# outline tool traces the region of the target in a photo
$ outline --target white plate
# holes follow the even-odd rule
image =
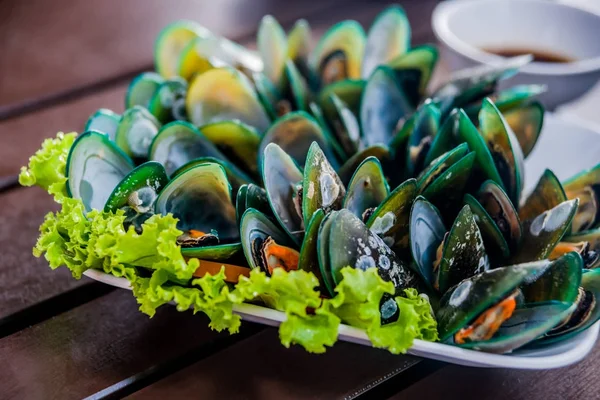
[[[587,330],[572,338],[544,348],[531,350],[518,350],[511,354],[505,355],[491,354],[444,344],[416,340],[408,353],[413,355],[467,366],[524,369],[546,369],[562,367],[578,362],[586,356],[593,348],[599,333],[600,321]],[[546,113],[543,132],[534,151],[530,155],[526,162],[527,178],[526,186],[532,188],[545,168],[551,168],[560,179],[565,179],[586,168],[596,165],[600,160],[600,133],[588,127],[563,120],[552,114]],[[245,320],[271,326],[277,326],[286,318],[284,313],[264,307],[248,304],[234,306],[234,311]],[[339,329],[339,339],[345,341],[368,346],[372,345],[364,331],[342,324]],[[130,289],[128,280],[121,278],[117,278],[97,270],[88,270],[84,274],[94,280],[125,289]]]

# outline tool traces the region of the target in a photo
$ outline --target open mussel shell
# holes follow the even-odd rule
[[[115,136],[115,142],[127,155],[135,159],[139,159],[147,157],[151,143],[161,127],[160,123],[146,108],[139,106],[135,106],[124,112],[119,123]]]
[[[508,244],[512,253],[518,249],[521,241],[522,233],[521,223],[517,212],[507,194],[503,191],[501,187],[493,181],[489,180],[482,184],[477,194],[478,201],[495,223]]]
[[[567,198],[572,199],[579,198],[579,207],[573,221],[572,232],[577,232],[592,229],[600,226],[600,163],[593,167],[576,175],[563,183],[563,187],[565,191]]]
[[[432,142],[440,127],[440,121],[441,115],[436,105],[432,103],[426,103],[416,111],[413,128],[408,139],[406,151],[406,168],[408,176],[414,176],[421,172],[425,166],[425,160]]]
[[[324,115],[328,121],[334,119],[337,112],[336,106],[333,102],[332,95],[337,96],[348,108],[354,115],[358,116],[360,112],[362,94],[366,85],[366,81],[357,79],[345,79],[347,80],[338,81],[324,87],[320,92],[318,98],[318,102],[323,111]]]
[[[237,192],[236,201],[236,217],[239,226],[243,214],[248,208],[253,208],[275,221],[276,220],[271,209],[266,191],[261,187],[251,183],[242,185]]]
[[[572,312],[573,307],[571,303],[554,301],[538,303],[525,304],[515,309],[512,314],[498,329],[490,339],[485,340],[468,342],[457,345],[460,347],[501,354],[506,353],[521,347],[529,343],[549,331]]]
[[[334,82],[346,79],[356,79],[360,78],[360,70],[363,57],[366,39],[364,30],[360,24],[356,21],[346,20],[336,24],[323,34],[314,50],[310,60],[311,68],[316,71],[323,86],[327,85]]]
[[[315,211],[322,208],[326,213],[331,211],[340,209],[346,192],[344,185],[334,169],[317,143],[313,142],[309,149],[307,154],[302,185],[302,211],[304,224],[307,225]]]
[[[79,136],[72,145],[66,162],[67,191],[70,197],[77,199],[81,199],[87,212],[93,209],[102,210],[114,189],[131,171],[134,167],[132,160],[105,135],[94,131],[89,131]]]
[[[258,97],[260,102],[270,118],[275,119],[280,116],[289,111],[288,109],[284,110],[280,107],[281,95],[279,91],[269,79],[262,73],[257,72],[257,73],[252,74],[252,79]]]
[[[583,260],[579,254],[572,252],[565,255],[553,261],[543,274],[534,281],[525,283],[520,287],[525,303],[531,303],[555,300],[568,303],[573,303],[577,298],[582,277],[583,265]]]
[[[373,145],[362,150],[352,156],[342,165],[338,171],[338,173],[344,184],[348,184],[354,173],[361,163],[369,157],[373,157],[379,160],[382,165],[385,165],[391,158],[390,149],[385,145]]]
[[[258,150],[261,138],[260,134],[253,127],[238,121],[222,121],[199,127],[202,134],[207,138],[230,160],[240,166],[253,176],[258,176],[258,167],[257,163],[258,155]]]
[[[478,184],[489,178],[504,188],[502,180],[496,167],[492,156],[482,136],[463,110],[454,110],[444,123],[432,142],[430,150],[425,160],[425,164],[427,165],[436,158],[458,145],[462,143],[467,143],[470,149],[475,155],[473,183]]]
[[[264,64],[264,74],[276,85],[280,85],[284,71],[285,63],[287,59],[288,48],[287,39],[285,32],[281,26],[273,16],[269,15],[265,15],[262,19],[259,26],[257,36],[257,48],[260,54]]]
[[[280,230],[270,219],[257,210],[251,208],[245,211],[241,219],[240,231],[243,250],[247,261],[251,268],[257,268],[263,271],[269,275],[272,273],[273,268],[281,267],[287,270],[294,270],[298,268],[299,253],[294,249],[294,245],[287,235]]]
[[[160,85],[164,82],[164,78],[156,72],[144,72],[133,79],[128,88],[125,98],[125,109],[133,108],[136,104],[147,108],[152,98]]]
[[[565,255],[566,254],[573,252],[579,255],[582,259],[582,268],[587,269],[593,269],[600,266],[600,253],[597,249],[593,249],[588,241],[571,242],[566,239],[562,239],[554,248],[549,256],[549,259],[556,259]]]
[[[300,166],[304,166],[306,155],[313,142],[316,142],[325,153],[330,162],[335,163],[322,129],[316,120],[308,114],[301,111],[289,113],[275,121],[265,134],[260,144],[259,151],[259,165],[261,164],[262,158],[268,145],[272,144],[276,144],[284,151]]]
[[[519,216],[522,221],[527,221],[555,207],[567,199],[565,192],[560,182],[554,173],[550,170],[546,169],[538,181],[534,189],[524,202],[519,209]]]
[[[260,132],[266,131],[270,124],[270,120],[261,104],[255,91],[249,79],[237,70],[227,67],[211,69],[197,76],[191,83],[188,90],[186,100],[186,109],[189,120],[196,126],[201,126],[216,122],[228,120],[238,120],[256,128]]]
[[[318,257],[318,235],[321,224],[324,219],[326,214],[323,209],[319,209],[313,213],[311,218],[306,225],[305,236],[301,246],[299,263],[298,265],[298,269],[306,271],[313,272],[326,291],[325,287],[319,266]]]
[[[441,293],[445,293],[449,288],[459,283],[463,280],[489,270],[489,261],[484,246],[482,236],[476,223],[475,218],[469,206],[464,206],[458,215],[447,236],[444,240],[441,257],[433,266],[438,270],[434,272],[434,285]]]
[[[484,138],[507,193],[514,204],[519,204],[521,194],[524,184],[524,157],[520,146],[516,137],[500,112],[487,97],[483,102],[479,115],[479,127],[482,137]]]
[[[137,213],[146,213],[152,211],[154,203],[160,191],[168,182],[168,178],[164,168],[161,164],[157,162],[149,161],[133,169],[115,188],[109,197],[104,207],[104,211],[113,212],[123,207],[129,207]]]
[[[198,247],[185,247],[181,249],[182,255],[187,258],[198,258],[201,262],[205,260],[222,262],[229,261],[240,262],[239,258],[243,250],[241,242],[235,242],[233,243],[217,244]],[[244,259],[242,255],[242,261]]]
[[[160,32],[157,38],[154,49],[154,59],[156,71],[162,76],[166,78],[171,78],[177,76],[177,63],[181,52],[190,41],[198,37],[205,37],[212,36],[211,32],[197,23],[189,21],[179,21],[168,25]]]
[[[309,23],[304,19],[299,19],[294,24],[291,30],[289,31],[287,41],[287,55],[288,59],[292,60],[301,74],[306,80],[311,88],[312,90],[317,90],[319,85],[318,79],[313,71],[310,69],[309,62],[311,46],[312,32]]]
[[[522,239],[520,249],[512,258],[512,262],[525,262],[539,260],[547,258],[555,247],[561,240],[570,227],[578,207],[579,199],[564,201],[557,206],[539,215],[535,218],[523,224]]]
[[[469,146],[465,143],[463,143],[443,154],[430,162],[428,166],[418,175],[417,180],[420,193],[453,165],[466,156],[469,152]]]
[[[193,160],[203,157],[213,157],[219,159],[226,160],[225,156],[218,150],[214,144],[210,141],[194,126],[187,122],[181,121],[175,121],[163,126],[152,142],[148,154],[148,159],[159,162],[164,166],[168,175],[172,176],[175,171],[184,165]]]
[[[373,157],[368,157],[359,165],[351,179],[343,203],[343,208],[347,209],[360,219],[366,221],[372,212],[388,197],[390,190],[384,175],[381,164],[377,158]]]
[[[213,163],[219,164],[224,170],[228,180],[232,188],[232,195],[236,196],[239,189],[242,185],[253,183],[253,180],[248,176],[243,173],[233,164],[226,160],[208,156],[206,157],[199,157],[188,162],[180,167],[171,174],[172,179],[181,173],[202,164]]]
[[[303,177],[303,173],[294,160],[280,147],[274,143],[270,143],[265,148],[262,160],[263,164],[262,173],[263,180],[269,201],[274,214],[278,221],[291,238],[297,243],[301,243],[303,233],[302,200],[301,194]]]
[[[360,133],[360,126],[357,118],[343,101],[336,95],[332,92],[331,99],[335,107],[336,114],[329,120],[336,139],[342,147],[345,156],[354,154],[361,148],[362,144]]]
[[[386,66],[379,66],[374,71],[369,78],[362,94],[360,110],[360,120],[363,139],[367,145],[382,144],[388,144],[392,139],[397,129],[414,111],[413,107],[408,100],[402,88],[396,78],[393,70]]]
[[[106,134],[110,140],[114,141],[121,116],[108,109],[102,108],[92,114],[87,121],[84,128],[84,132],[90,131],[94,131]]]
[[[294,110],[300,110],[304,111],[308,110],[308,104],[311,99],[311,95],[309,91],[308,85],[304,77],[300,73],[298,69],[291,59],[285,62],[284,73],[282,82],[283,90],[283,97],[288,99],[289,107]],[[281,107],[281,101],[278,108],[279,113],[282,114],[285,112],[285,107]]]
[[[442,342],[446,341],[489,309],[500,304],[504,300],[512,296],[513,292],[522,284],[527,281],[532,281],[541,275],[552,262],[546,260],[536,262],[503,267],[489,270],[461,282],[446,292],[440,301],[440,307],[435,314],[438,324],[438,331]],[[490,323],[496,322],[494,318]]]
[[[454,218],[460,210],[464,194],[471,175],[476,156],[475,152],[470,152],[443,172],[427,186],[420,188],[422,195],[439,209],[446,223],[451,224]]]
[[[390,194],[372,213],[366,223],[367,227],[375,234],[382,238],[386,245],[397,251],[403,251],[408,249],[409,245],[409,231],[410,215],[412,204],[417,194],[417,187],[415,179],[409,179],[394,189]]]
[[[399,5],[394,5],[387,8],[376,17],[370,29],[367,36],[362,63],[361,75],[365,80],[370,76],[374,69],[383,64],[386,64],[397,57],[407,52],[410,46],[411,32],[409,21],[403,9]]]
[[[147,107],[150,112],[157,120],[163,124],[176,120],[183,120],[187,119],[185,105],[185,101],[187,90],[187,82],[179,77],[175,77],[161,83],[150,100]]]
[[[507,78],[515,74],[519,68],[532,61],[533,57],[529,55],[525,55],[507,59],[500,65],[484,65],[466,69],[456,72],[449,81],[436,90],[432,95],[435,102],[439,104],[443,117],[447,116],[453,108],[462,108],[487,96],[495,92],[499,80]]]
[[[495,105],[503,114],[508,111],[517,109],[523,106],[531,104],[531,100],[540,94],[545,92],[547,89],[546,85],[532,84],[526,85],[517,85],[500,91],[496,94],[492,94],[488,97],[493,101]],[[483,102],[479,101],[465,108],[465,112],[475,121],[476,121]]]
[[[468,205],[473,213],[483,239],[486,251],[490,257],[490,262],[492,267],[502,266],[500,265],[509,258],[511,253],[510,248],[503,234],[494,220],[480,202],[475,197],[470,194],[465,194],[464,201],[466,205]]]
[[[190,242],[182,243],[183,247],[200,247],[209,236],[216,236],[220,244],[239,240],[239,233],[236,222],[235,210],[231,196],[231,189],[224,170],[221,166],[215,163],[207,163],[196,166],[181,173],[172,179],[162,190],[155,203],[155,212],[164,215],[170,213],[178,219],[177,227],[190,237]],[[192,239],[197,239],[194,244]],[[212,239],[209,244],[214,244]]]
[[[438,59],[438,52],[437,48],[431,45],[423,45],[411,49],[405,54],[401,55],[390,61],[387,65],[394,70],[397,79],[403,88],[407,98],[415,109],[426,95],[427,88]]]
[[[342,278],[341,270],[347,266],[364,270],[371,268],[377,268],[378,272],[383,279],[393,283],[397,293],[404,289],[417,286],[417,277],[378,236],[350,211],[343,209],[332,214],[328,234],[319,235],[319,241],[326,241],[325,249],[318,249],[328,251],[327,259],[329,263],[325,268],[329,270],[335,284],[339,284]]]
[[[543,105],[538,101],[534,101],[529,104],[523,105],[516,108],[502,112],[506,121],[516,136],[525,157],[527,157],[533,149],[538,139],[543,127],[544,111]]]
[[[572,243],[583,242],[589,243],[590,250],[600,252],[600,228],[597,229],[578,232],[565,237],[564,240]]]
[[[423,197],[419,195],[414,202],[411,210],[410,219],[410,240],[411,252],[417,271],[425,283],[432,289],[434,281],[433,266],[436,261],[438,249],[443,240],[447,231],[437,208]]]

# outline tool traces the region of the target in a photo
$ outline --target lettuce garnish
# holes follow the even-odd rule
[[[321,353],[336,342],[340,322],[364,329],[375,347],[385,348],[394,354],[407,352],[415,339],[434,341],[438,339],[435,319],[432,315],[428,299],[413,289],[405,290],[403,296],[392,297],[400,312],[397,321],[381,325],[380,303],[384,294],[391,298],[395,292],[393,285],[383,280],[374,268],[364,271],[347,267],[342,270],[343,279],[336,287],[337,295],[331,299],[322,299],[318,289],[319,283],[314,274],[304,271],[288,271],[276,268],[270,278],[262,271],[252,270],[249,277],[242,277],[234,287],[226,283],[224,267],[217,275],[193,276],[201,261],[183,257],[175,239],[183,233],[176,228],[177,220],[171,215],[154,215],[144,222],[140,234],[131,226],[127,231],[123,225],[125,217],[121,210],[114,213],[96,210],[86,213],[82,202],[67,196],[65,171],[69,150],[76,137],[75,133],[59,133],[55,139],[46,139],[30,161],[29,166],[21,168],[20,183],[25,186],[37,185],[47,190],[62,207],[58,212],[47,214],[40,228],[40,236],[33,251],[36,257],[44,256],[52,269],[65,265],[78,280],[87,269],[96,269],[129,280],[141,311],[152,317],[159,306],[173,301],[179,311],[204,312],[210,319],[210,327],[219,331],[226,330],[236,334],[242,320],[233,311],[235,305],[251,300],[264,302],[267,306],[284,312],[286,316],[279,329],[280,340],[286,348],[293,344],[302,345],[308,352]]]

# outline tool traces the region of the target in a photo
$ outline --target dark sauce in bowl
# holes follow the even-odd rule
[[[513,57],[528,54],[530,54],[534,57],[532,62],[555,63],[569,63],[575,61],[575,59],[564,55],[543,50],[530,49],[524,48],[525,49],[515,48],[484,48],[483,50],[490,53],[504,57]]]

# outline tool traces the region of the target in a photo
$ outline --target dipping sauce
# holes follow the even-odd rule
[[[513,57],[527,54],[531,54],[534,58],[533,59],[534,62],[554,63],[567,63],[575,61],[575,59],[559,54],[543,50],[530,49],[524,48],[525,49],[513,48],[484,48],[483,50],[489,53],[495,54],[504,57]]]

